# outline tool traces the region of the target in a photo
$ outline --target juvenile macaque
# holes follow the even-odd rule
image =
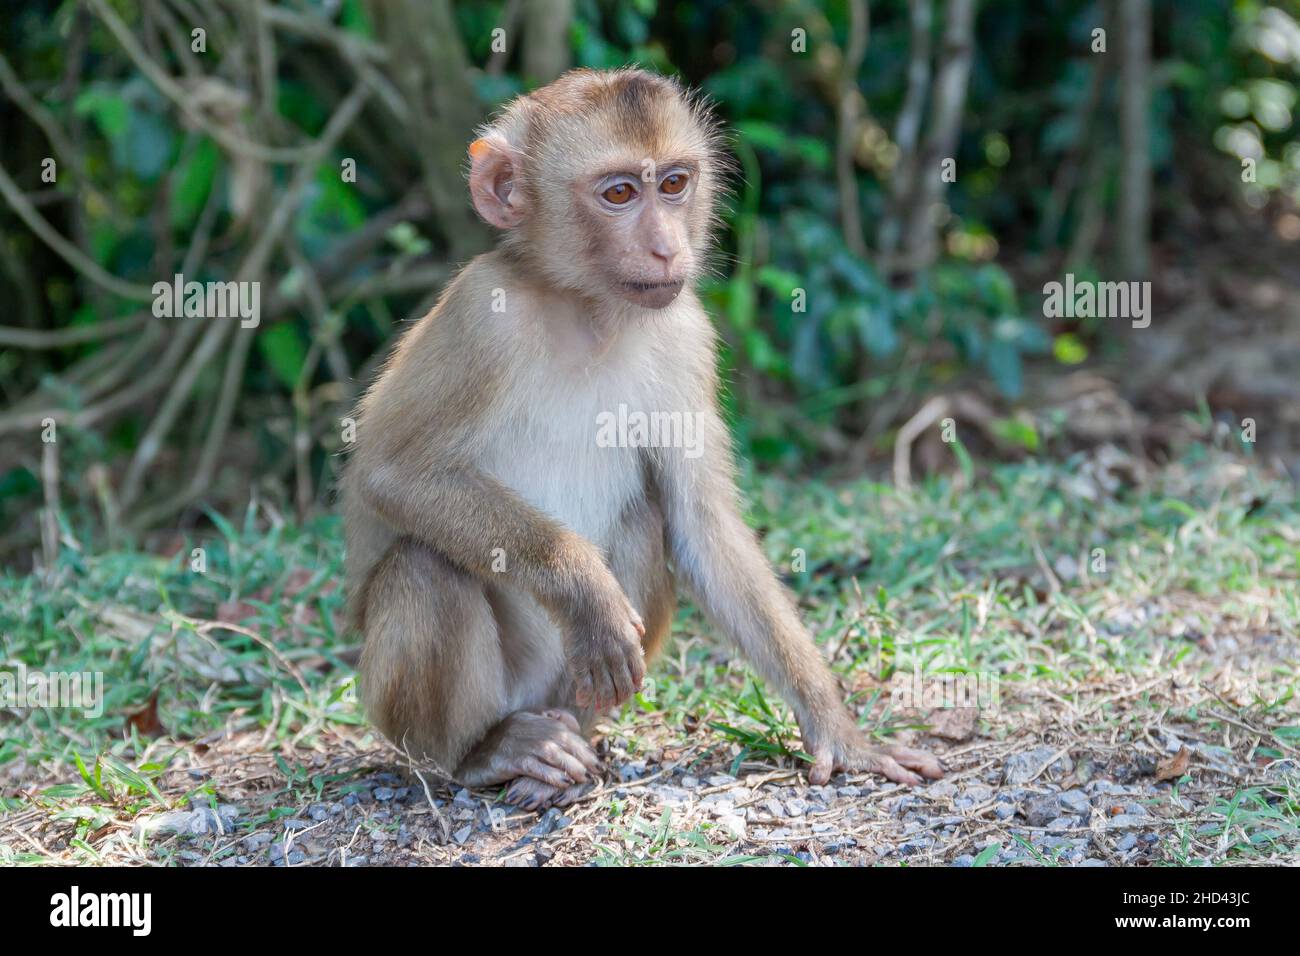
[[[437,306],[407,331],[360,405],[356,440],[344,481],[350,616],[364,635],[359,687],[370,719],[395,743],[472,787],[508,783],[507,800],[530,809],[574,800],[600,765],[585,735],[598,714],[632,696],[668,631],[674,610],[674,570],[715,625],[792,704],[812,763],[808,779],[824,784],[835,770],[874,771],[907,784],[941,776],[940,764],[924,751],[869,745],[844,706],[835,680],[739,513],[728,432],[717,410],[714,331],[691,286],[703,268],[723,167],[714,120],[673,81],[637,70],[576,71],[512,103],[470,146],[469,190],[479,215],[503,232],[499,250],[477,257],[450,283]],[[598,440],[601,423],[620,413],[629,419],[687,422],[695,429],[691,445],[631,429],[619,441]]]

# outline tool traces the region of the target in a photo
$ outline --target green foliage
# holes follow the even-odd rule
[[[1117,203],[1116,52],[1092,53],[1092,32],[1114,5],[1068,0],[1040,4],[980,5],[964,116],[954,153],[958,175],[945,189],[938,261],[902,282],[881,257],[876,229],[888,212],[912,42],[905,0],[873,2],[868,50],[854,83],[864,98],[846,185],[836,164],[849,5],[837,1],[788,5],[664,4],[649,0],[577,0],[568,35],[573,65],[603,68],[633,63],[678,76],[708,94],[725,123],[736,167],[714,268],[700,290],[722,333],[724,368],[727,410],[745,452],[792,465],[815,450],[809,423],[883,450],[902,413],[928,391],[985,382],[1013,402],[1023,397],[1027,362],[1070,368],[1118,347],[1108,324],[1088,319],[1060,327],[1041,318],[1041,297],[1024,277],[1063,264],[1080,278],[1108,277],[1107,245],[1074,244],[1092,203],[1106,213]],[[197,125],[145,76],[102,24],[78,35],[83,50],[79,85],[66,83],[68,39],[79,27],[76,3],[17,11],[5,57],[58,124],[77,127],[77,164],[60,159],[60,178],[43,208],[59,232],[72,236],[100,268],[141,286],[158,280],[159,252],[170,251],[172,267],[195,245],[208,249],[203,278],[232,279],[293,172],[291,163],[253,163],[213,135],[218,126],[234,137],[280,144],[310,142],[337,108],[353,66],[322,43],[276,27],[275,99],[263,108],[223,70],[232,37],[214,24],[207,127]],[[1297,140],[1298,5],[1292,0],[1156,2],[1151,139],[1160,222],[1209,178],[1220,191],[1236,190],[1253,206],[1300,196],[1300,145]],[[325,279],[326,308],[309,308],[306,273],[277,249],[268,267],[301,301],[260,329],[235,418],[277,457],[290,451],[274,410],[287,409],[292,391],[345,396],[341,372],[369,369],[403,319],[431,299],[420,290],[350,293],[414,263],[455,269],[457,235],[438,215],[388,228],[382,247]],[[422,183],[421,151],[447,144],[405,142],[376,92],[344,149],[320,158],[285,237],[314,265]],[[30,325],[58,328],[128,316],[139,304],[100,293],[20,227],[12,233],[13,268],[0,269],[0,287],[9,296],[30,272]],[[494,53],[494,31],[518,5],[497,1],[453,6],[455,28],[471,67],[472,110],[479,117],[532,86],[516,44]],[[89,399],[83,384],[64,380],[78,363],[110,358],[111,340],[34,353],[0,348],[0,368],[15,399],[39,389],[72,408]],[[25,191],[39,192],[34,172],[51,147],[39,125],[17,113],[5,125],[7,161]],[[329,9],[310,3],[299,14],[329,19],[340,35],[368,45],[382,43],[367,0],[347,0]],[[157,389],[114,417],[104,452],[123,451],[147,425]],[[211,407],[222,376],[209,368],[196,378],[195,407]],[[0,495],[30,496],[30,477],[6,465]],[[151,51],[179,82],[191,80],[174,49]],[[861,236],[845,235],[845,205],[857,204]],[[338,175],[343,154],[358,162],[356,183]],[[912,396],[876,422],[882,397]],[[323,475],[332,449],[314,448],[311,467]],[[1241,159],[1255,160],[1256,181],[1242,183]],[[790,47],[795,26],[808,33],[805,52]],[[935,41],[941,35],[944,4],[936,4]],[[76,461],[64,460],[65,476],[76,484]],[[1028,450],[1030,435],[1003,436]]]

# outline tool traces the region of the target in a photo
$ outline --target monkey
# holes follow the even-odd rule
[[[613,71],[576,70],[509,103],[469,146],[468,193],[481,219],[501,232],[498,247],[471,260],[447,285],[433,309],[405,330],[357,407],[355,436],[340,482],[345,531],[345,575],[350,626],[363,636],[357,683],[368,718],[392,742],[466,786],[504,786],[504,800],[527,810],[567,804],[589,789],[601,765],[588,737],[597,718],[635,693],[671,626],[679,579],[711,622],[791,704],[811,763],[808,780],[824,785],[835,771],[870,771],[909,785],[943,776],[940,761],[922,750],[869,744],[842,699],[839,686],[741,513],[730,434],[718,406],[717,334],[693,287],[705,269],[728,172],[721,125],[703,99],[671,78],[628,67]],[[697,441],[649,440],[642,431],[599,442],[597,424],[619,409],[640,415],[688,416]]]

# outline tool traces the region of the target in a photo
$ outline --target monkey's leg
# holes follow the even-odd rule
[[[488,786],[524,776],[563,789],[584,781],[600,765],[592,748],[579,734],[572,715],[520,708],[517,702],[532,697],[521,683],[536,678],[507,660],[499,625],[481,583],[411,538],[397,540],[371,573],[364,601],[365,644],[360,665],[361,693],[371,720],[387,736],[417,759],[429,760],[467,786]]]
[[[641,643],[648,662],[658,653],[670,630],[676,604],[674,582],[666,561],[664,519],[658,503],[643,497],[623,515],[620,532],[609,550],[608,562],[611,570],[636,610],[641,614],[645,630]]]
[[[651,501],[644,500],[631,507],[623,517],[608,553],[608,565],[634,607],[642,616],[646,632],[642,640],[646,659],[652,658],[660,649],[670,629],[675,606],[674,582],[665,560],[663,518],[658,506]],[[513,782],[507,793],[507,800],[526,809],[543,809],[549,806],[566,806],[581,796],[588,787],[582,786],[561,787],[544,783],[534,778],[521,778]],[[588,732],[598,714],[590,708],[580,710],[576,720],[571,712],[574,708],[572,683],[565,674],[555,685],[550,698],[553,708],[550,712],[563,715],[576,731],[580,725]]]

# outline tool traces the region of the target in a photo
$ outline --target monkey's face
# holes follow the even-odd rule
[[[575,201],[583,206],[581,218],[590,230],[591,240],[586,246],[597,274],[607,283],[609,292],[644,308],[661,309],[670,304],[694,276],[696,260],[691,240],[691,208],[700,167],[693,160],[671,161],[662,166],[647,158],[641,171],[622,168],[585,177],[577,183]]]
[[[608,72],[576,71],[514,103],[471,147],[470,187],[476,207],[487,221],[506,230],[506,243],[554,285],[600,301],[620,299],[648,309],[665,309],[697,277],[705,256],[715,194],[721,173],[716,126],[703,108],[672,81],[634,70]]]

